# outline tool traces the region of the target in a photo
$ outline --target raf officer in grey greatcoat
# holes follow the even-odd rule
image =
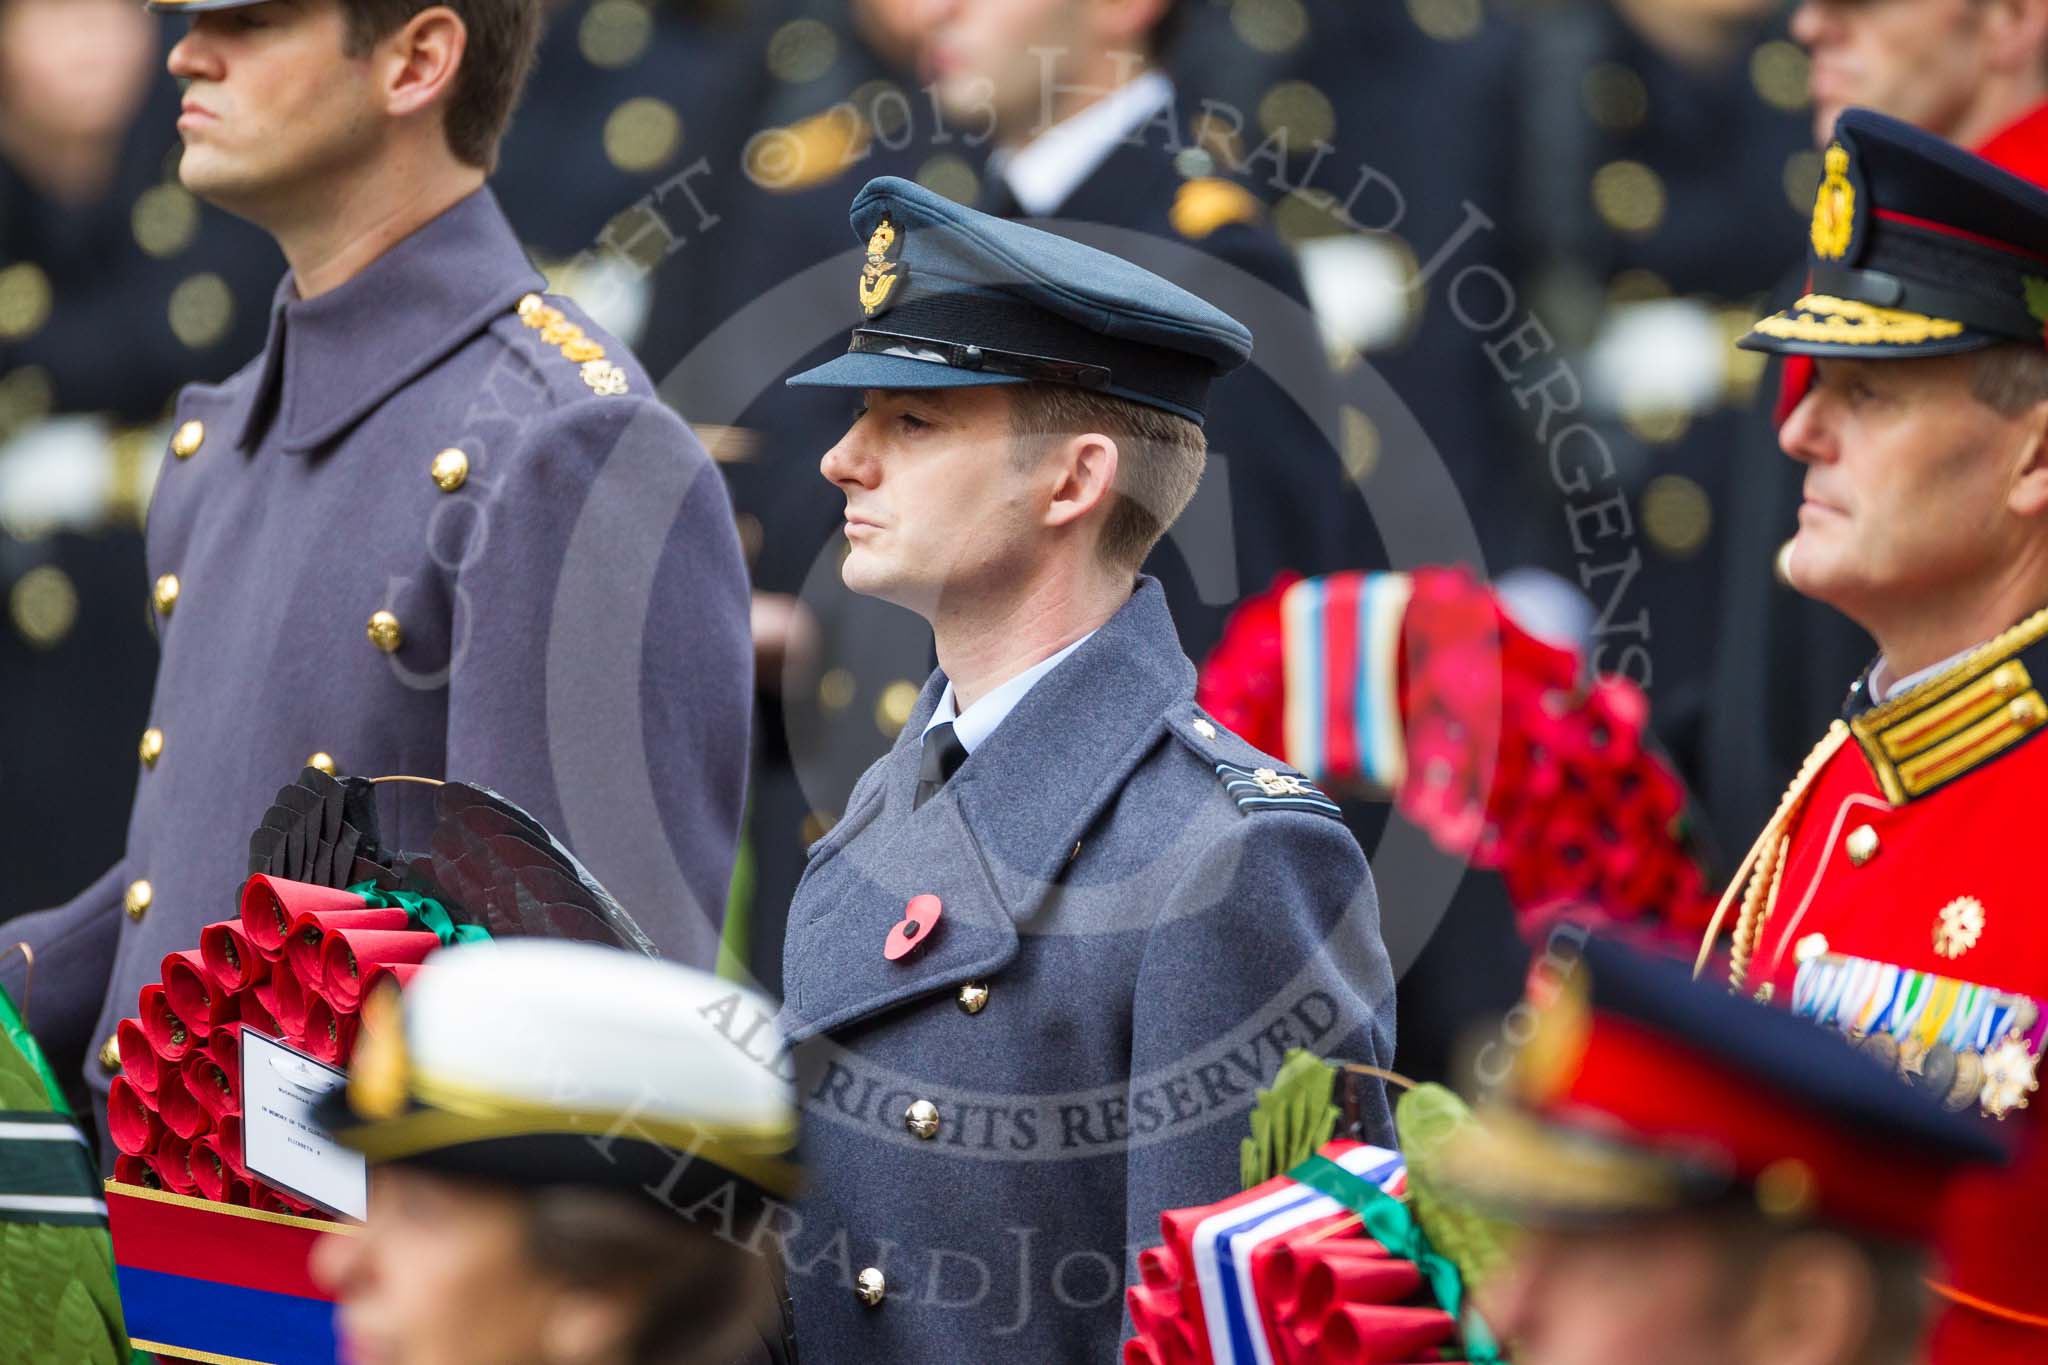
[[[779,1244],[790,1265],[800,1351],[825,1362],[1114,1361],[1135,1252],[1159,1240],[1159,1214],[1233,1187],[1252,1096],[1294,1046],[1384,1065],[1392,1059],[1393,984],[1366,862],[1332,802],[1202,714],[1159,584],[1136,569],[1192,495],[1205,459],[1200,423],[1211,379],[1247,358],[1251,337],[1237,321],[1146,271],[1074,242],[960,207],[907,181],[884,177],[861,191],[850,217],[867,254],[856,289],[864,312],[847,353],[789,382],[863,390],[865,406],[821,470],[845,495],[846,585],[916,611],[933,626],[938,664],[895,747],[857,783],[842,821],[814,847],[789,916],[782,1023],[799,1046],[809,1193],[750,1232]],[[1382,1101],[1369,1126],[1383,1142],[1392,1130]]]
[[[194,947],[202,924],[233,915],[251,836],[276,792],[307,765],[363,775],[444,776],[495,787],[563,835],[594,872],[631,904],[670,908],[645,927],[669,956],[712,961],[741,809],[751,677],[745,574],[725,492],[704,451],[626,351],[565,300],[548,298],[484,181],[535,45],[541,0],[156,0],[155,9],[193,15],[169,67],[184,82],[182,179],[193,192],[266,228],[288,260],[261,355],[225,382],[184,391],[147,527],[151,604],[162,656],[123,860],[70,903],[11,924],[36,952],[32,1023],[48,1045],[82,1065],[101,1106],[116,1056],[110,1037],[168,953]],[[386,843],[423,848],[432,792],[400,783],[379,793]]]

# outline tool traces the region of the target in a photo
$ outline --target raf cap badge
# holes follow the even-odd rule
[[[907,277],[908,271],[900,262],[900,252],[892,256],[900,243],[899,234],[888,217],[884,216],[869,239],[858,287],[858,295],[866,315],[872,317],[884,309],[891,294],[901,280]]]

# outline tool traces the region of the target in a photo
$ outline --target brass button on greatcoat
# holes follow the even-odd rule
[[[1846,837],[1845,848],[1849,859],[1853,866],[1861,867],[1869,862],[1879,852],[1879,838],[1873,827],[1866,824],[1855,827]]]
[[[403,633],[399,620],[394,614],[386,610],[379,610],[370,617],[367,626],[367,636],[376,648],[385,653],[395,653],[402,645]]]
[[[941,1126],[940,1114],[936,1106],[928,1100],[919,1100],[908,1106],[904,1116],[905,1126],[913,1135],[923,1140],[930,1140],[936,1136]]]
[[[138,748],[140,760],[145,767],[153,769],[162,753],[164,745],[163,731],[155,726],[143,731]]]
[[[167,616],[172,613],[180,597],[181,585],[176,574],[167,573],[156,579],[152,593],[153,603],[158,613]]]
[[[981,982],[967,982],[958,989],[957,1001],[960,1009],[970,1015],[979,1014],[987,1005],[990,994],[988,984]]]
[[[181,460],[188,459],[199,451],[203,443],[205,432],[203,422],[196,420],[188,420],[178,427],[172,439],[171,450],[176,457]]]
[[[119,1070],[121,1065],[118,1042],[118,1035],[109,1035],[98,1052],[98,1060],[104,1070],[111,1073]]]
[[[140,921],[153,903],[153,888],[147,880],[137,880],[128,887],[124,897],[125,910],[131,921]]]
[[[469,458],[463,450],[451,447],[440,452],[433,459],[430,469],[432,480],[443,493],[457,492],[465,483],[469,472]]]
[[[308,756],[305,766],[315,769],[331,777],[335,776],[337,771],[336,762],[332,755],[324,751],[318,751]]]
[[[886,1294],[886,1281],[882,1271],[874,1267],[868,1267],[860,1271],[856,1279],[855,1292],[862,1303],[870,1308],[880,1306]]]

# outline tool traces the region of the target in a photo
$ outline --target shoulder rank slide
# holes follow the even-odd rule
[[[1341,808],[1304,778],[1269,768],[1246,769],[1225,763],[1216,763],[1215,769],[1226,790],[1242,811],[1249,813],[1271,810],[1302,810],[1341,818]]]
[[[598,396],[618,396],[628,392],[629,387],[625,372],[606,358],[605,347],[586,335],[584,329],[536,294],[527,294],[518,303],[517,312],[523,324],[539,332],[542,343],[558,348],[565,359],[578,365],[581,379]]]

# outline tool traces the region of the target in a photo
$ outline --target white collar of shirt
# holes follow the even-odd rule
[[[1900,679],[1892,680],[1889,676],[1889,665],[1881,656],[1873,667],[1870,676],[1870,692],[1873,703],[1884,702],[1932,678],[1961,660],[1978,646],[1974,645],[1949,657]]]
[[[994,170],[1003,175],[1023,212],[1041,218],[1055,212],[1108,157],[1118,143],[1138,129],[1174,100],[1174,85],[1164,73],[1155,69],[1146,71],[1090,105],[1049,128],[1023,147],[997,154]]]
[[[953,685],[949,680],[935,709],[925,728],[925,735],[937,725],[950,722],[965,751],[970,754],[991,735],[1038,681],[1049,673],[1091,637],[1092,632],[1001,684],[960,713]]]

